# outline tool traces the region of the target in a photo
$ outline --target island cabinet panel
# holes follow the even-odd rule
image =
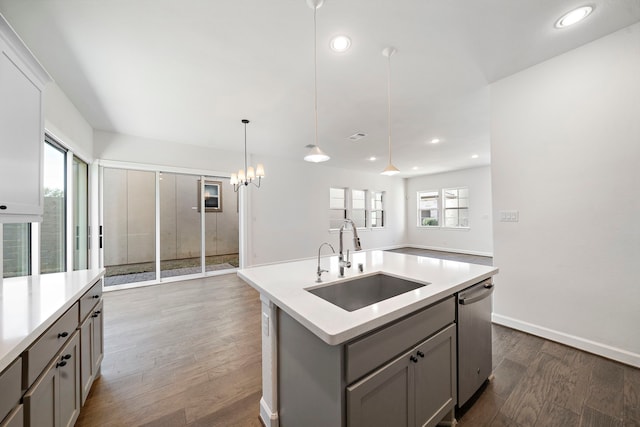
[[[278,313],[278,329],[279,343],[284,345],[278,347],[278,368],[279,422],[281,427],[296,426],[315,427],[338,426],[344,425],[343,395],[345,386],[342,376],[342,346],[329,346],[303,326],[280,309]]]
[[[410,355],[407,353],[354,385],[348,387],[346,396],[347,402],[348,426],[353,427],[386,427],[390,426],[405,427],[413,426],[415,422],[414,417],[414,399],[410,399],[414,385],[414,376],[410,364]]]
[[[420,341],[455,321],[455,297],[449,297],[443,301],[439,302],[405,318],[389,326],[384,327],[346,345],[347,373],[347,382],[351,383],[385,362],[398,355],[400,351],[403,351],[413,346]]]
[[[4,419],[20,402],[22,391],[21,384],[22,366],[20,357],[0,374],[0,421]]]
[[[457,393],[456,366],[456,330],[454,324],[447,328],[418,346],[415,351],[417,362],[412,364],[415,374],[415,410],[416,426],[428,427],[437,425],[455,405]]]
[[[19,405],[0,423],[0,427],[24,427],[24,410],[23,405]]]
[[[278,310],[278,416],[282,427],[296,426],[399,427],[433,427],[453,412],[456,402],[456,353],[455,297],[449,297],[432,305],[341,345],[329,345],[282,310]]]

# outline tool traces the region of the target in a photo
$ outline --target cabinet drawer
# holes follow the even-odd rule
[[[346,360],[346,384],[351,383],[374,369],[448,325],[455,321],[455,297],[452,296],[426,308],[389,326],[374,332],[350,343],[345,346]]]
[[[9,413],[19,402],[22,394],[21,381],[21,373],[22,367],[21,358],[18,358],[17,360],[0,374],[0,420],[3,420]]]
[[[80,303],[80,320],[85,319],[87,315],[91,312],[100,299],[102,295],[102,280],[98,280],[81,298],[79,301]]]
[[[36,379],[43,371],[46,366],[72,335],[77,327],[79,322],[79,303],[77,302],[66,312],[29,347],[23,354],[23,388],[27,390]]]
[[[11,413],[7,418],[0,422],[0,427],[24,427],[24,416],[23,405],[18,405]]]

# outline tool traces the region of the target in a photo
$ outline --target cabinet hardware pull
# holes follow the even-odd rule
[[[58,362],[56,365],[56,369],[58,367],[62,367],[66,366],[67,362],[65,361],[60,361],[62,362]]]
[[[68,336],[68,332],[63,332],[58,334],[58,338],[63,338]]]
[[[92,317],[93,318],[97,318],[98,316],[98,314],[94,314],[96,313],[92,314],[91,318]]]
[[[98,310],[94,312],[96,315],[100,314],[101,312],[102,311]]]
[[[0,205],[0,210],[6,210],[7,208],[7,206],[5,205]]]
[[[418,351],[417,354],[419,357],[424,358],[425,356],[423,352],[422,351]]]
[[[71,358],[72,357],[71,354],[67,354],[63,356],[62,355],[62,360],[67,360]]]
[[[411,355],[410,357],[410,361],[416,363],[418,362],[418,360],[415,356]]]
[[[90,298],[96,299],[100,298],[100,295],[94,295]]]

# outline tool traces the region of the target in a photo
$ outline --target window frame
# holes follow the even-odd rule
[[[386,208],[385,204],[386,200],[386,191],[371,190],[369,195],[368,200],[370,204],[370,218],[369,225],[372,230],[376,229],[377,230],[386,228]],[[373,216],[375,212],[379,212],[380,214],[379,218],[382,225],[374,226]],[[379,194],[380,196],[380,209],[375,209],[375,197]]]
[[[470,210],[469,201],[470,200],[469,193],[469,188],[466,186],[457,186],[459,187],[442,188],[442,218],[443,228],[452,229],[470,229],[469,220],[469,214]],[[447,208],[446,203],[447,199],[445,195],[447,191],[453,191],[457,192],[458,205],[461,198],[460,198],[459,194],[460,190],[466,190],[467,197],[462,199],[466,199],[466,206],[462,206],[451,207]],[[457,223],[460,224],[460,214],[461,210],[466,210],[466,219],[467,225],[459,225],[453,226],[447,225],[447,210],[455,210],[457,213]]]
[[[346,187],[337,187],[331,186],[329,189],[329,219],[328,217],[329,223],[329,231],[333,230],[337,231],[340,228],[332,228],[332,220],[333,220],[331,212],[343,211],[342,216],[344,219],[348,218],[348,209],[349,205],[348,196],[350,193]],[[331,203],[332,199],[332,190],[339,190],[343,191],[343,196],[344,204],[342,208],[334,208]]]
[[[364,226],[360,226],[356,225],[356,229],[365,229],[369,228],[369,206],[367,202],[369,191],[365,190],[350,188],[348,192],[350,196],[349,199],[348,206],[351,208],[347,210],[347,218],[351,218],[353,221],[354,215],[354,211],[363,211],[364,222]],[[364,208],[354,208],[354,192],[358,192],[362,192],[363,196]]]
[[[419,190],[416,194],[417,209],[416,210],[417,215],[416,226],[420,228],[441,228],[441,210],[442,212],[441,194],[440,190]],[[422,198],[422,194],[430,194],[435,192],[436,212],[436,217],[427,217],[433,219],[435,219],[438,223],[431,225],[427,224],[423,224],[422,211],[428,209],[422,209],[420,205]]]

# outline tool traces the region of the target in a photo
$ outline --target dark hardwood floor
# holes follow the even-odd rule
[[[102,367],[102,377],[96,381],[76,426],[260,426],[258,411],[261,389],[260,303],[258,293],[232,274],[202,279],[105,293],[105,357]],[[493,338],[493,360],[495,377],[459,421],[459,426],[599,426],[640,426],[640,370],[527,334],[494,325]]]

